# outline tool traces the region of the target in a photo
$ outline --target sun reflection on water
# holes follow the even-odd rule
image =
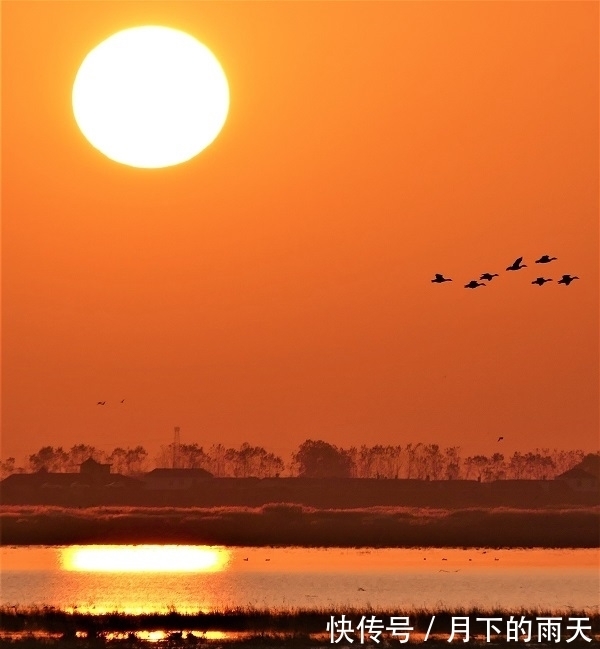
[[[231,554],[225,548],[213,548],[205,546],[159,545],[139,545],[135,546],[73,546],[61,549],[60,559],[63,570],[80,572],[192,572],[216,572],[226,569]]]

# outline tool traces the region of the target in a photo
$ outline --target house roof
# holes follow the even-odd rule
[[[179,477],[208,478],[214,477],[211,473],[201,468],[191,468],[187,469],[173,468],[157,468],[147,473],[146,477],[168,478]]]
[[[596,453],[597,454],[590,454],[586,455],[577,467],[578,467],[600,479],[600,454]]]
[[[110,464],[105,464],[98,462],[91,457],[89,457],[89,458],[82,462],[79,466],[113,466]]]
[[[557,476],[556,475],[556,479],[579,479],[594,480],[598,481],[598,477],[591,473],[582,469],[579,465]]]

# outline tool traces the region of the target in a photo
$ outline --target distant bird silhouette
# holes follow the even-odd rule
[[[270,561],[270,558],[266,558],[265,561],[268,561],[266,562]]]
[[[447,558],[443,558],[440,560],[444,561],[447,561]]]
[[[502,436],[500,436],[497,441],[499,442],[505,439],[504,438],[503,436]]]
[[[556,257],[551,257],[548,255],[544,255],[534,262],[537,263],[549,263],[554,260],[558,260],[557,259]]]
[[[514,261],[512,265],[506,268],[507,271],[515,271],[528,266],[522,264],[521,263],[524,257],[520,257]]]
[[[492,281],[493,277],[497,277],[499,275],[497,274],[483,273],[480,278],[481,280]]]
[[[535,280],[530,283],[535,284],[540,286],[544,286],[542,285],[547,282],[553,281],[552,279],[548,279],[543,277],[539,277]]]
[[[102,405],[102,406],[106,405],[106,401],[100,401],[96,403],[98,404],[96,405]]]
[[[123,399],[119,402],[123,404],[125,401],[125,399]]]
[[[365,592],[365,589],[361,587],[359,587],[358,590],[359,591]]]
[[[482,554],[487,554],[487,551],[482,551]]]
[[[494,561],[498,561],[501,559],[497,558],[494,558]]]
[[[468,561],[472,561],[471,557],[470,559],[469,557]]]
[[[243,557],[243,561],[247,561],[245,562],[249,561],[248,557],[244,558]]]
[[[580,278],[576,276],[571,276],[568,274],[562,276],[562,277],[558,282],[558,284],[563,284],[568,286],[573,280],[578,279]]]
[[[436,272],[435,276],[436,277],[430,281],[433,283],[444,283],[442,282],[452,281],[452,279],[448,278],[443,278],[445,277],[441,274],[437,274]]]
[[[480,286],[486,286],[485,283],[480,283],[475,280],[471,280],[469,283],[464,286],[465,288],[474,289]]]

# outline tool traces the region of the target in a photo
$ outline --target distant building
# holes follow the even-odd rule
[[[158,468],[148,473],[142,478],[146,489],[153,490],[181,490],[190,489],[205,483],[207,479],[213,478],[212,473],[200,468],[188,469],[166,468]]]
[[[90,475],[101,476],[110,474],[111,464],[103,464],[96,461],[90,457],[79,465],[81,474]]]
[[[600,479],[600,453],[586,455],[578,467]]]
[[[583,469],[581,464],[555,477],[555,479],[563,481],[574,491],[590,493],[598,493],[600,486],[600,481],[598,477]]]
[[[50,473],[44,467],[34,473],[16,473],[9,476],[0,483],[4,492],[28,492],[41,490],[74,489],[104,488],[140,486],[140,482],[136,479],[118,474],[110,473],[111,464],[102,464],[90,458],[80,464],[80,472],[60,473]]]

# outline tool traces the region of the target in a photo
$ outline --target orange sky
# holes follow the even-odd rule
[[[495,452],[497,435],[505,435],[504,453],[541,447],[597,449],[599,445],[599,177],[598,134],[599,6],[594,2],[15,2],[2,2],[2,456],[22,458],[45,444],[145,445],[151,451],[171,441],[173,426],[180,425],[182,443],[238,445],[245,440],[284,454],[309,437],[340,445],[420,442],[461,446],[465,452]],[[92,147],[78,130],[71,109],[71,88],[77,69],[90,49],[117,30],[146,23],[184,29],[211,48],[227,73],[232,98],[228,121],[214,144],[188,163],[164,169],[135,169],[110,161]],[[487,288],[467,291],[462,285],[486,271],[501,273]],[[529,267],[514,274],[502,271],[521,254]],[[560,259],[540,270],[532,261],[546,252]],[[563,272],[581,277],[569,287],[555,285]],[[541,273],[556,280],[540,289],[529,282]],[[430,284],[435,271],[454,278],[453,284]]]

